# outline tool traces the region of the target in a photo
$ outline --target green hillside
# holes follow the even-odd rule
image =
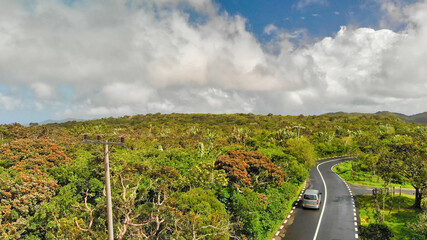
[[[375,114],[386,116],[394,116],[404,121],[412,123],[416,123],[427,124],[427,112],[417,114],[408,116],[403,114],[390,112],[378,112]]]
[[[425,113],[422,113],[410,116],[410,118],[411,118],[413,122],[427,124],[427,112],[423,112]]]

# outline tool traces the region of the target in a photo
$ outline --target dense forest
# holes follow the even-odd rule
[[[103,146],[83,143],[83,135],[87,134],[91,140],[100,136],[102,140],[119,141],[121,136],[125,136],[125,146],[110,146],[110,161],[115,239],[267,239],[284,218],[309,172],[319,158],[346,155],[356,156],[352,168],[378,175],[389,183],[405,183],[413,186],[417,193],[414,203],[414,208],[422,208],[427,184],[427,125],[404,122],[396,117],[371,114],[345,114],[341,113],[316,116],[289,116],[242,114],[217,115],[209,114],[150,114],[77,122],[44,125],[32,124],[27,127],[18,124],[0,125],[0,234],[2,239],[107,239],[106,202],[104,185]]]

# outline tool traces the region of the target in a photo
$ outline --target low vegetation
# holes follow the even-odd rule
[[[115,239],[267,239],[284,218],[316,159],[350,154],[358,157],[352,170],[370,172],[379,176],[387,183],[406,183],[418,189],[418,196],[413,200],[415,209],[421,208],[421,201],[424,197],[427,126],[403,122],[395,117],[364,114],[340,114],[316,116],[285,116],[242,114],[223,115],[201,114],[149,114],[78,122],[43,125],[31,124],[29,128],[17,124],[0,125],[0,233],[1,239],[107,239],[104,185],[103,146],[83,143],[83,134],[87,134],[93,141],[98,134],[103,140],[118,141],[120,136],[126,136],[126,147],[110,147],[110,161]],[[420,229],[415,223],[407,228]],[[423,216],[417,209],[415,217]]]

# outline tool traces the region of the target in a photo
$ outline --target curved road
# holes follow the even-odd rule
[[[295,202],[295,209],[291,210],[291,215],[286,219],[273,239],[277,240],[281,239],[298,240],[313,240],[358,239],[358,224],[355,203],[351,191],[346,183],[336,174],[332,170],[333,166],[349,159],[345,158],[334,160],[324,162],[312,168],[310,172],[310,177],[305,188],[313,188],[322,191],[322,202],[320,210],[302,209],[300,200]]]

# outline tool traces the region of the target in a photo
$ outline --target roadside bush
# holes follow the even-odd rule
[[[370,224],[367,226],[361,226],[360,234],[362,239],[373,240],[371,239],[380,240],[387,240],[392,239],[393,235],[391,231],[386,224]]]

